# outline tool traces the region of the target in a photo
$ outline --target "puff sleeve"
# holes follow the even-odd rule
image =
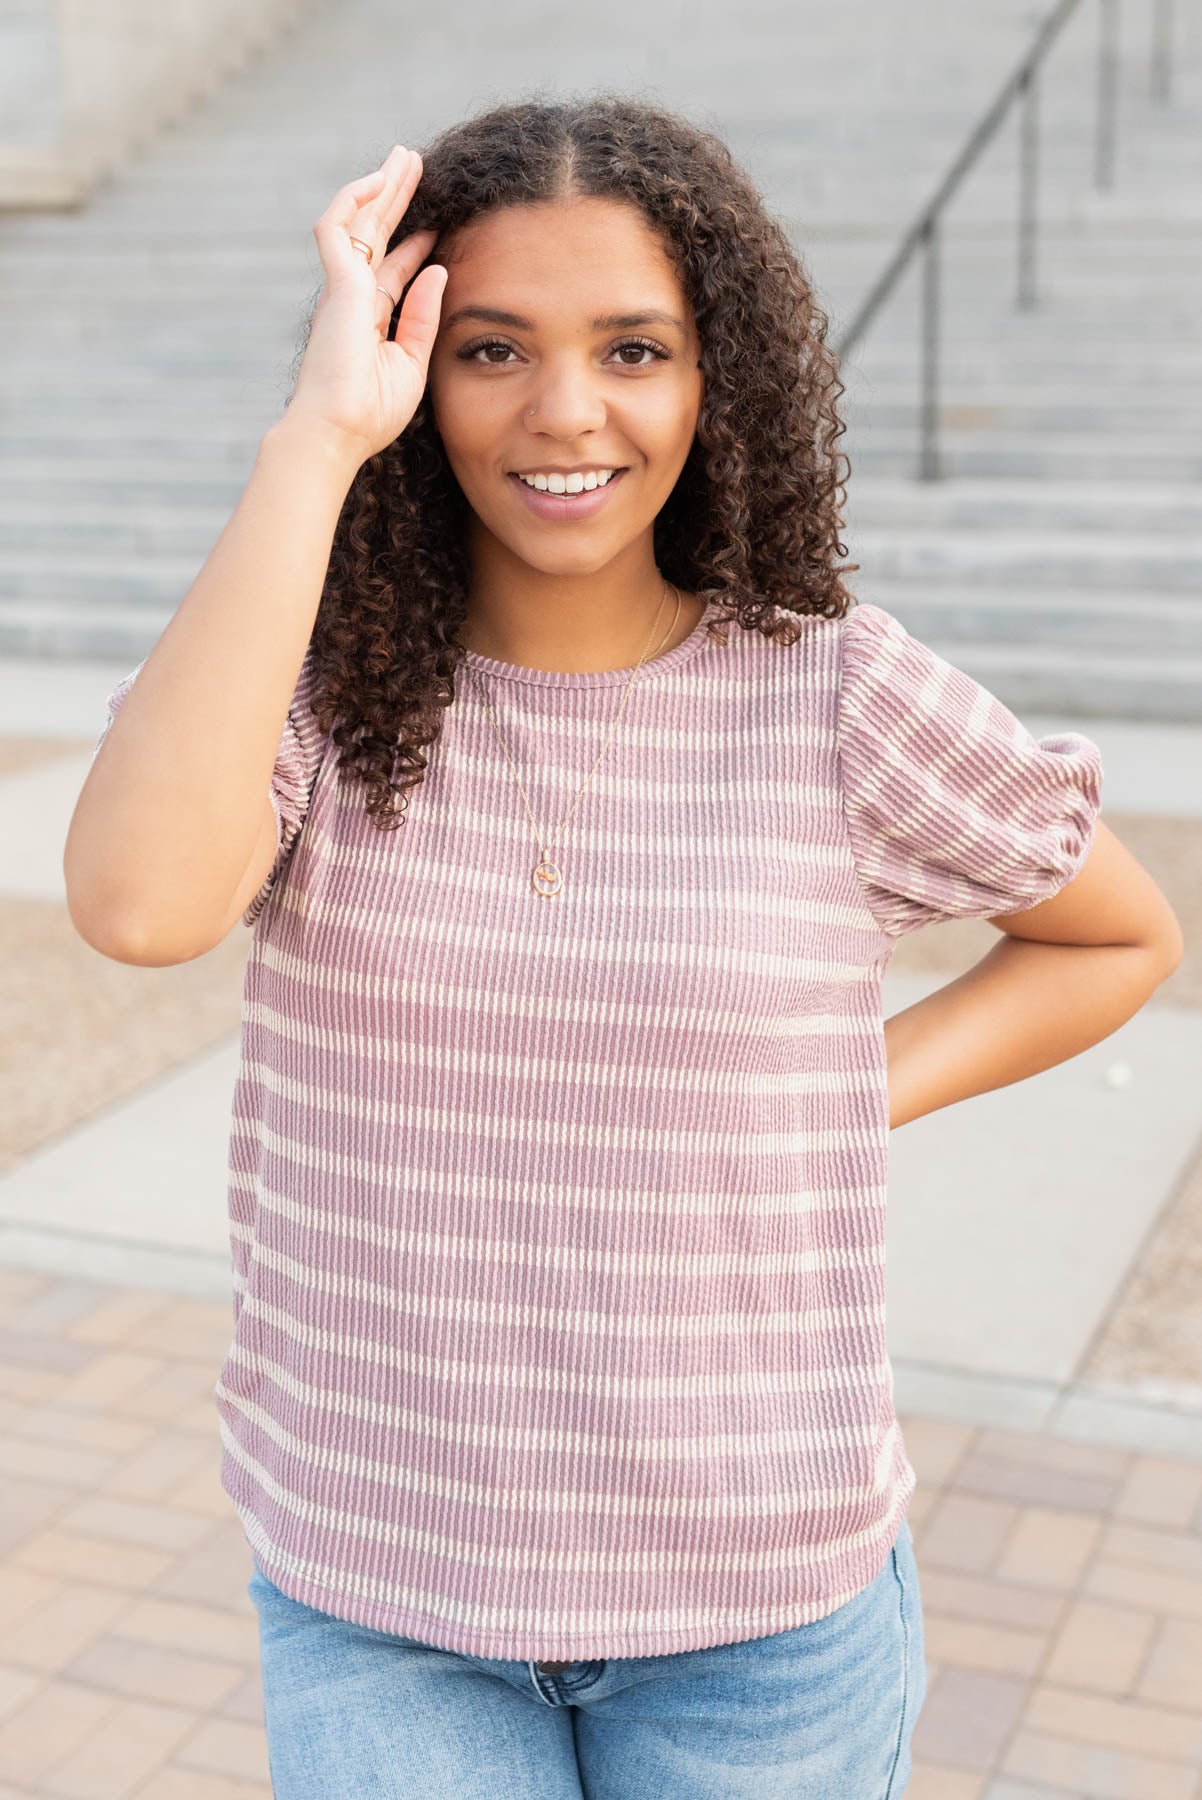
[[[994,694],[908,633],[895,617],[874,605],[860,602],[842,621],[837,735],[844,807],[855,863],[868,905],[886,936],[898,937],[936,920],[1019,912],[1053,896],[1078,873],[1090,849],[1100,805],[1102,767],[1099,749],[1088,737],[1069,731],[1036,739]]]
[[[277,853],[271,869],[241,918],[248,927],[254,924],[279,879],[306,817],[324,746],[328,741],[319,729],[311,708],[313,670],[312,651],[307,649],[282,728],[268,793],[277,826]],[[146,658],[111,691],[107,701],[108,717],[91,753],[94,761],[117,712],[145,664]]]

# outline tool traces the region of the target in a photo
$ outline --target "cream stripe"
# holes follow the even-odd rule
[[[573,1244],[557,1247],[539,1240],[528,1244],[498,1236],[441,1233],[385,1227],[330,1208],[307,1206],[262,1184],[255,1198],[263,1210],[332,1237],[385,1248],[395,1256],[440,1258],[446,1271],[458,1263],[564,1270],[572,1274],[594,1273],[643,1280],[672,1276],[683,1281],[703,1281],[715,1275],[778,1278],[838,1270],[884,1268],[885,1248],[854,1243],[842,1248],[744,1254],[734,1251],[694,1252],[584,1250]],[[704,1321],[722,1314],[676,1315],[667,1323],[659,1307],[645,1318],[625,1313],[619,1321],[610,1310],[537,1310],[517,1314],[553,1327],[568,1321],[594,1331],[614,1330],[635,1337],[648,1330],[659,1344],[678,1327],[692,1327],[692,1335],[704,1338]],[[283,1273],[297,1285],[316,1291],[377,1299],[390,1290],[343,1277],[329,1285],[296,1259],[266,1247],[248,1227],[232,1220],[229,1234],[254,1246],[254,1262]],[[753,1324],[762,1317],[775,1323],[804,1317],[822,1323],[829,1315],[818,1309],[767,1314],[741,1309],[725,1317]],[[516,1322],[512,1310],[504,1306],[484,1316],[499,1324]],[[839,1309],[836,1322],[845,1323],[845,1312],[861,1320],[875,1315],[875,1309]],[[431,1314],[464,1318],[455,1305],[432,1306]]]
[[[426,1010],[475,1011],[496,1018],[653,1027],[729,1039],[732,1018],[728,1009],[602,1000],[552,993],[535,995],[468,987],[439,979],[435,971],[427,978],[412,978],[402,973],[376,974],[290,951],[268,938],[253,942],[249,957],[291,980],[326,993],[393,1004],[414,1003]],[[740,1027],[748,1044],[834,1035],[851,1041],[876,1038],[880,1030],[878,991],[874,983],[870,993],[847,992],[848,1011],[828,1010],[804,1015],[778,1015],[759,1019],[753,1036],[744,1022]]]
[[[521,930],[503,931],[492,922],[449,918],[444,912],[437,917],[414,915],[405,921],[405,946],[429,942],[441,947],[474,947],[486,936],[492,955],[528,956],[541,964],[562,963],[571,968],[612,965],[628,967],[632,945],[621,937],[609,942],[594,938],[586,945],[571,937],[560,943],[549,936],[535,937]],[[824,983],[858,984],[864,978],[864,962],[824,960],[742,948],[706,939],[703,950],[709,967],[736,974],[770,975]],[[397,931],[395,914],[386,907],[372,908],[352,904],[336,905],[286,886],[280,897],[281,910],[302,915],[309,930],[347,931],[352,928],[382,938]],[[694,937],[685,936],[667,943],[638,942],[639,962],[672,970],[695,968],[699,947]],[[547,904],[531,893],[531,906]]]
[[[346,1090],[290,1078],[247,1053],[241,1062],[244,1076],[264,1089],[308,1108],[309,1112],[407,1130],[428,1129],[460,1135],[470,1133],[480,1142],[528,1141],[534,1127],[544,1147],[561,1144],[648,1154],[690,1153],[701,1158],[721,1154],[766,1160],[836,1149],[876,1149],[878,1130],[866,1124],[843,1129],[778,1132],[721,1129],[709,1132],[694,1124],[678,1129],[667,1124],[660,1129],[641,1122],[585,1125],[577,1119],[532,1119],[517,1115],[499,1118],[486,1112],[438,1107],[419,1107],[403,1099],[391,1102],[372,1095],[362,1099]]]
[[[845,1070],[783,1071],[745,1068],[729,1071],[700,1067],[681,1068],[633,1061],[621,1065],[565,1059],[561,1056],[533,1057],[508,1049],[490,1054],[444,1042],[422,1042],[402,1032],[383,1038],[314,1025],[304,1015],[294,1016],[262,1003],[247,1001],[242,1018],[285,1041],[328,1052],[369,1058],[376,1064],[478,1076],[503,1076],[509,1080],[568,1081],[610,1091],[626,1089],[642,1093],[650,1082],[661,1092],[738,1094],[749,1098],[852,1093],[875,1096],[880,1085],[877,1069],[860,1067]]]
[[[698,1312],[666,1321],[661,1311],[648,1314],[587,1312],[579,1307],[534,1307],[529,1301],[471,1300],[470,1294],[406,1294],[405,1306],[409,1315],[476,1325],[524,1325],[634,1343],[647,1336],[659,1346],[677,1329],[686,1342],[708,1343],[715,1337],[775,1336],[807,1327],[816,1330],[844,1330],[854,1324],[885,1328],[885,1303],[876,1307],[791,1307],[783,1312]],[[326,1270],[318,1277],[296,1258],[267,1248],[236,1221],[231,1223],[230,1236],[254,1243],[251,1268],[275,1269],[308,1291],[360,1301],[373,1301],[381,1308],[396,1304],[396,1289],[388,1282],[372,1282],[371,1277]]]
[[[224,1372],[216,1388],[266,1435],[309,1466],[463,1504],[486,1508],[491,1512],[564,1516],[577,1509],[595,1517],[695,1520],[761,1517],[796,1508],[799,1493],[791,1482],[774,1494],[756,1482],[754,1498],[696,1496],[694,1500],[673,1499],[671,1486],[661,1495],[611,1494],[593,1484],[586,1489],[552,1489],[545,1478],[547,1457],[592,1454],[619,1465],[636,1456],[640,1465],[661,1464],[665,1467],[729,1457],[794,1466],[806,1448],[871,1447],[875,1435],[846,1426],[836,1434],[800,1431],[685,1438],[672,1434],[657,1441],[614,1434],[502,1428],[473,1432],[468,1426],[406,1408],[384,1408],[356,1399],[346,1408],[337,1389],[315,1390],[293,1380],[283,1366],[244,1345],[234,1345],[226,1367],[242,1367],[271,1381],[277,1389],[338,1419],[360,1418],[377,1427],[403,1430],[447,1444],[523,1458],[533,1484],[526,1487],[512,1481],[512,1459],[503,1484],[471,1483],[448,1476],[430,1478],[392,1453],[385,1457],[343,1453],[332,1446],[310,1446],[282,1424],[289,1409],[268,1410],[225,1387]],[[883,1491],[880,1486],[806,1490],[805,1505],[837,1507]],[[882,1452],[874,1461],[874,1477],[887,1459]],[[707,1568],[708,1563],[686,1559],[684,1566]]]
[[[398,1165],[298,1141],[274,1130],[250,1111],[235,1110],[229,1139],[265,1149],[292,1166],[344,1181],[351,1177],[394,1192],[401,1177],[410,1199],[436,1198],[459,1201],[478,1207],[500,1202],[512,1195],[512,1179],[506,1175],[477,1175],[454,1169],[396,1169]],[[601,1214],[629,1214],[633,1209],[649,1217],[659,1214],[697,1218],[728,1216],[732,1208],[731,1191],[711,1186],[703,1191],[677,1186],[649,1189],[631,1184],[572,1188],[547,1179],[537,1188],[537,1201],[550,1211],[571,1207]],[[739,1217],[774,1217],[849,1211],[858,1207],[885,1209],[887,1183],[862,1179],[856,1186],[839,1189],[810,1188],[758,1193],[746,1188],[736,1195]],[[229,1169],[231,1192],[255,1193],[259,1177],[251,1170]]]
[[[719,1379],[715,1370],[696,1377],[608,1383],[573,1379],[568,1371],[524,1363],[503,1367],[448,1358],[397,1354],[393,1344],[360,1333],[340,1334],[321,1330],[286,1309],[259,1303],[240,1279],[234,1283],[246,1317],[262,1320],[299,1344],[336,1353],[348,1360],[409,1377],[419,1376],[450,1387],[455,1396],[494,1388],[577,1398],[645,1401],[753,1398],[761,1392],[790,1397],[862,1392],[875,1407],[890,1378],[887,1362],[809,1371],[804,1375],[763,1372],[736,1379]],[[231,1347],[231,1357],[265,1373],[311,1409],[345,1418],[361,1418],[378,1425],[423,1427],[424,1435],[442,1437],[443,1412],[368,1402],[337,1386],[316,1387],[288,1373],[284,1365],[240,1341]],[[848,1309],[837,1322],[839,1329],[856,1322],[884,1326],[880,1308]],[[505,1438],[505,1446],[545,1450],[544,1435],[524,1435],[515,1428]],[[580,1449],[596,1441],[592,1431],[558,1435],[557,1443]],[[804,1441],[831,1447],[846,1440],[843,1427],[837,1436],[803,1433]],[[499,1446],[494,1436],[477,1432],[455,1439],[491,1449]],[[788,1335],[787,1319],[776,1332],[759,1332],[756,1336]],[[735,1320],[726,1335],[743,1338]],[[745,1437],[759,1436],[750,1423]],[[423,1318],[437,1309],[425,1308]]]

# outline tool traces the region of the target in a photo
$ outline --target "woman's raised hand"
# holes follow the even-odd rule
[[[437,239],[437,231],[428,228],[407,236],[390,254],[382,255],[420,180],[422,163],[419,153],[395,145],[379,169],[343,187],[313,227],[326,279],[313,316],[309,337],[286,418],[305,421],[332,434],[360,464],[392,442],[412,419],[424,389],[447,276],[442,265],[431,265],[412,281],[391,342],[386,335],[395,301]],[[352,236],[371,246],[371,260],[351,242]]]

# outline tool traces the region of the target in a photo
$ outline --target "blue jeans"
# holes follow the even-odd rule
[[[878,1576],[860,1593],[826,1617],[778,1634],[673,1654],[573,1662],[556,1674],[538,1669],[534,1661],[491,1659],[352,1624],[287,1597],[256,1567],[247,1589],[258,1611],[264,1712],[275,1800],[896,1800],[910,1777],[910,1737],[926,1691],[922,1605],[909,1523],[905,1520]]]

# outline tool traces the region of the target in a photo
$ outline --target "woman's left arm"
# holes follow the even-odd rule
[[[1090,850],[1077,876],[1051,898],[1027,910],[989,919],[1006,936],[966,973],[885,1021],[891,1129],[970,1096],[1008,1085],[1060,1063],[1108,1036],[1135,1014],[1181,961],[1184,947],[1179,921],[1156,882],[1098,817]]]

